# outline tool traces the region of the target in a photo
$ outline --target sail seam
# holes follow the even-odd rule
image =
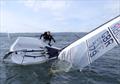
[[[89,48],[87,40],[86,41],[87,49],[88,53],[87,53],[89,60],[88,59],[90,65],[91,61],[92,63],[91,58],[89,55]]]
[[[108,27],[109,32],[110,32],[114,39],[117,44],[119,45],[119,43],[116,38],[114,34],[112,32],[110,28]]]

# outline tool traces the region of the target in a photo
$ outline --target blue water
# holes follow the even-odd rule
[[[42,64],[26,66],[20,66],[8,63],[4,63],[2,62],[2,58],[5,54],[5,53],[9,51],[9,49],[10,45],[14,42],[17,37],[20,36],[34,37],[39,38],[39,34],[37,33],[28,33],[20,34],[16,33],[18,34],[10,34],[10,38],[7,37],[7,34],[0,34],[0,84],[120,84],[120,46],[116,47],[105,54],[100,58],[94,62],[89,66],[85,68],[82,72],[76,70],[65,73],[66,72],[55,73],[57,74],[51,74],[50,72],[51,64],[54,62],[49,62]],[[87,33],[55,33],[53,34],[56,40],[56,43],[53,45],[62,48],[66,46],[80,38],[84,36]]]

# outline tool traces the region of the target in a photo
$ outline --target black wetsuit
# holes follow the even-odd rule
[[[46,31],[45,33],[40,36],[40,40],[43,36],[44,40],[45,41],[49,41],[48,45],[52,46],[51,45],[51,41],[52,39],[55,43],[55,40],[52,35],[48,35]]]

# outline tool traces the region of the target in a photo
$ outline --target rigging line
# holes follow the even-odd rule
[[[6,30],[7,34],[7,38],[8,38],[10,44],[11,37],[10,36],[10,32],[9,34],[8,30]]]
[[[23,55],[26,57],[31,57],[35,58],[40,57],[45,57],[44,53],[43,55],[36,56],[28,55]]]
[[[78,39],[81,38],[79,35],[75,34],[74,34]]]
[[[87,35],[92,32],[96,30],[104,25],[117,18],[120,17],[120,15],[117,16],[111,19],[99,26],[95,28],[86,34]],[[75,41],[71,43],[61,49],[61,51],[70,45],[75,42]],[[78,37],[78,36],[77,35],[77,37]]]
[[[8,37],[8,38],[10,42],[10,33],[9,32],[7,33]]]
[[[117,15],[117,16],[111,19],[99,26],[95,28],[89,32],[86,34],[88,34],[96,30],[104,25],[117,18],[120,17],[120,15]]]
[[[81,37],[76,34],[74,34],[76,38],[77,36],[77,40],[74,41],[74,42],[70,43],[66,46],[61,49],[60,51],[61,51],[67,47],[76,41],[81,38]]]
[[[23,63],[26,53],[27,52],[24,52],[25,56],[24,54],[23,57],[21,64]]]
[[[12,53],[22,52],[26,53],[27,52],[41,52],[42,55],[44,52],[44,50],[16,50],[18,51],[13,51],[9,52],[6,54],[5,55],[3,58],[3,60],[10,56]]]

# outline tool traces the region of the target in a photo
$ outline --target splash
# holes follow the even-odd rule
[[[53,73],[64,72],[69,72],[72,67],[72,64],[64,60],[57,60],[52,64],[51,69],[52,74]]]

